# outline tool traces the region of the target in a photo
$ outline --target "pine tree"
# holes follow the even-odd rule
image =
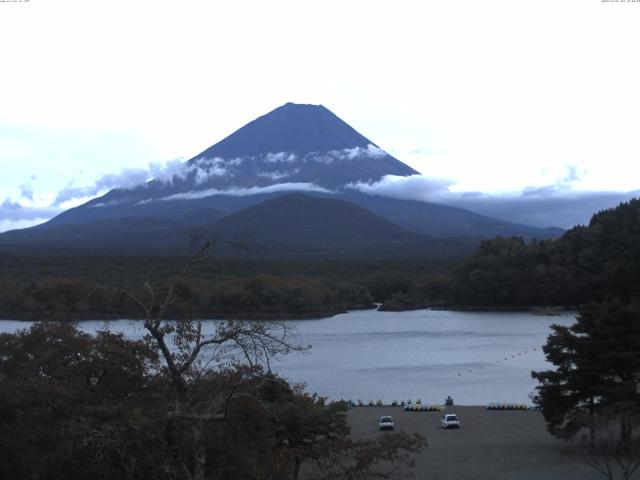
[[[532,372],[532,376],[539,381],[539,402],[550,433],[561,438],[572,438],[583,428],[590,428],[592,435],[597,416],[606,414],[608,418],[614,418],[620,423],[620,439],[623,443],[629,438],[632,426],[627,419],[637,417],[640,407],[640,301],[624,304],[617,299],[601,303],[590,303],[580,309],[576,323],[569,327],[554,325],[544,349],[548,361],[555,365],[555,370]]]

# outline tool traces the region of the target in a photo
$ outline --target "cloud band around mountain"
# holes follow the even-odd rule
[[[311,183],[281,183],[263,187],[256,187],[221,189],[215,189],[198,190],[170,195],[159,199],[163,201],[197,199],[217,195],[222,195],[241,196],[291,191],[313,192],[331,194],[330,190],[323,188]]]
[[[491,195],[486,193],[452,191],[454,184],[451,180],[433,178],[422,175],[414,175],[405,177],[390,175],[383,177],[379,182],[349,184],[347,188],[374,195],[399,199],[438,203],[464,208],[487,216],[511,222],[540,227],[548,227],[555,226],[567,229],[580,224],[587,224],[593,214],[603,209],[611,208],[622,202],[640,196],[640,190],[625,192],[596,192],[573,190],[571,184],[578,174],[570,168],[568,175],[554,184],[540,187],[527,187],[521,191]]]
[[[488,216],[512,222],[541,227],[557,226],[569,228],[577,224],[586,224],[594,213],[640,195],[640,191],[620,192],[599,192],[577,191],[571,188],[571,183],[579,177],[579,172],[569,168],[567,175],[551,185],[526,188],[518,192],[492,195],[480,192],[462,192],[453,190],[454,184],[451,180],[420,175],[403,176],[387,175],[377,182],[356,182],[344,187],[377,196],[444,204],[459,207]],[[76,186],[73,182],[50,197],[54,199],[48,205],[36,204],[34,200],[37,194],[29,184],[20,185],[18,196],[14,199],[7,197],[0,205],[0,231],[26,227],[41,223],[60,213],[73,202],[83,202],[113,188],[132,189],[153,180],[167,184],[193,176],[196,186],[204,185],[210,178],[229,174],[229,169],[241,165],[244,160],[215,158],[189,162],[174,160],[164,163],[151,164],[148,168],[132,168],[100,176],[90,185]],[[194,199],[217,195],[228,195],[239,196],[290,191],[333,193],[327,189],[309,182],[285,182],[261,187],[243,187],[194,189],[161,197],[163,201]],[[257,175],[276,181],[285,179],[290,172],[275,168],[288,162],[289,156],[274,153],[274,171],[257,172]],[[346,159],[372,149],[368,147],[357,151],[340,151],[340,156]],[[334,152],[334,160],[340,157]]]

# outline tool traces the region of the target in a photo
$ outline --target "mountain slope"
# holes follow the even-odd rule
[[[378,196],[357,192],[343,192],[339,197],[356,204],[371,211],[409,231],[420,234],[443,238],[452,237],[465,237],[488,238],[498,236],[521,236],[526,239],[546,239],[560,236],[564,231],[558,228],[549,228],[545,229],[517,224],[484,216],[461,208],[412,200],[402,200]]]
[[[145,254],[183,254],[189,248],[189,236],[193,226],[171,220],[149,217],[143,218],[122,217],[118,218],[109,218],[66,225],[55,225],[45,229],[26,229],[7,232],[0,237],[0,251],[25,254],[38,253],[73,255],[130,254],[138,255]]]
[[[440,238],[460,237],[489,238],[497,236],[521,236],[527,239],[537,238],[544,239],[555,237],[564,233],[561,229],[542,229],[503,221],[480,215],[460,208],[417,201],[401,200],[370,195],[354,191],[345,191],[330,194],[312,193],[307,194],[319,198],[332,198],[350,202],[374,213],[408,232]],[[266,194],[259,194],[239,196],[235,195],[212,195],[207,197],[188,200],[167,200],[130,205],[125,208],[121,205],[92,206],[87,204],[65,212],[45,224],[29,229],[24,232],[43,230],[66,225],[87,226],[98,221],[121,218],[124,210],[128,218],[150,218],[185,225],[209,225],[224,217],[265,201],[287,195],[288,191]],[[0,234],[0,246],[4,243]]]
[[[217,250],[218,255],[260,259],[339,258],[361,259],[366,258],[391,259],[420,257],[441,259],[466,255],[475,247],[475,242],[435,239],[410,233],[385,219],[350,202],[334,198],[316,197],[295,193],[262,200],[256,204],[240,210],[212,223],[187,223],[174,219],[144,217],[104,218],[85,223],[60,224],[44,228],[34,233],[33,229],[17,230],[0,236],[2,251],[25,253],[29,252],[84,255],[121,254],[180,255],[189,251],[191,235],[213,234],[216,239],[237,242],[247,247],[247,251],[222,244]]]
[[[416,237],[394,224],[352,203],[332,198],[316,198],[298,193],[293,193],[269,200],[227,216],[215,224],[215,229],[225,237],[237,236],[241,238],[251,238],[265,242],[277,242],[290,244],[300,242],[311,244],[342,243],[362,243],[385,240],[406,240]]]
[[[350,202],[335,198],[294,193],[274,198],[232,214],[215,223],[212,228],[218,238],[237,239],[248,245],[251,251],[263,257],[278,258],[367,258],[388,259],[413,257],[428,258],[441,258],[458,257],[470,253],[476,244],[472,242],[435,239],[414,234],[377,215]]]
[[[386,175],[409,176],[418,172],[388,154],[321,105],[299,105],[288,103],[254,120],[182,165],[180,169],[165,178],[157,178],[129,189],[115,189],[102,196],[70,210],[39,226],[0,235],[0,248],[27,251],[31,248],[74,251],[96,250],[123,253],[182,249],[188,242],[189,232],[213,226],[235,234],[252,231],[264,242],[276,242],[276,237],[269,237],[262,215],[250,210],[236,217],[225,218],[266,201],[285,196],[292,191],[305,191],[308,195],[291,197],[283,204],[269,204],[265,208],[273,222],[279,221],[279,242],[294,243],[294,239],[304,240],[305,245],[331,244],[330,251],[335,251],[341,242],[354,246],[356,238],[361,244],[378,245],[390,241],[389,231],[403,229],[404,241],[413,244],[417,234],[432,238],[485,238],[516,235],[526,238],[548,238],[559,233],[491,219],[462,209],[433,204],[372,196],[352,190],[350,183],[377,181]],[[326,220],[329,226],[327,231],[315,231],[316,239],[311,243],[312,224],[304,221],[317,217],[317,208],[328,211],[332,202],[341,202],[339,211],[332,211]],[[372,216],[387,223],[385,228],[373,228]],[[329,201],[314,205],[308,196]],[[286,222],[287,215],[297,216],[295,221]],[[397,247],[390,255],[407,249]],[[365,222],[365,209],[370,219]],[[361,229],[355,234],[354,225]]]

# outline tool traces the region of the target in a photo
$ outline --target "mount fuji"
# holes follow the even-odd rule
[[[72,253],[175,253],[186,247],[193,229],[210,231],[221,237],[246,238],[261,245],[267,256],[330,256],[337,252],[344,256],[373,251],[389,256],[442,251],[442,246],[465,245],[456,252],[466,252],[481,239],[500,235],[542,239],[562,234],[561,229],[541,229],[497,220],[458,208],[417,201],[401,200],[369,195],[350,188],[355,184],[377,182],[387,175],[408,176],[419,173],[387,153],[323,106],[288,103],[256,119],[184,163],[179,171],[163,178],[156,178],[132,188],[117,188],[78,207],[66,211],[42,225],[0,234],[0,251],[40,251]]]

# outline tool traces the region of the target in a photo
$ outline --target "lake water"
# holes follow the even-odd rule
[[[528,395],[537,384],[530,376],[531,370],[542,370],[550,368],[541,349],[549,333],[551,324],[571,325],[576,317],[574,311],[555,317],[538,316],[527,313],[499,312],[463,312],[423,310],[406,312],[381,312],[369,310],[349,312],[329,318],[295,322],[294,341],[313,346],[306,354],[292,353],[271,364],[274,370],[293,381],[306,383],[309,391],[334,399],[382,400],[386,403],[394,400],[421,399],[423,403],[441,403],[448,394],[460,405],[483,405],[492,402],[515,402],[530,403]],[[78,323],[82,330],[93,332],[108,325],[111,330],[123,332],[131,338],[140,338],[144,333],[141,322],[121,320],[106,323],[102,321],[87,321]],[[0,321],[0,332],[12,332],[30,325],[24,322]]]

